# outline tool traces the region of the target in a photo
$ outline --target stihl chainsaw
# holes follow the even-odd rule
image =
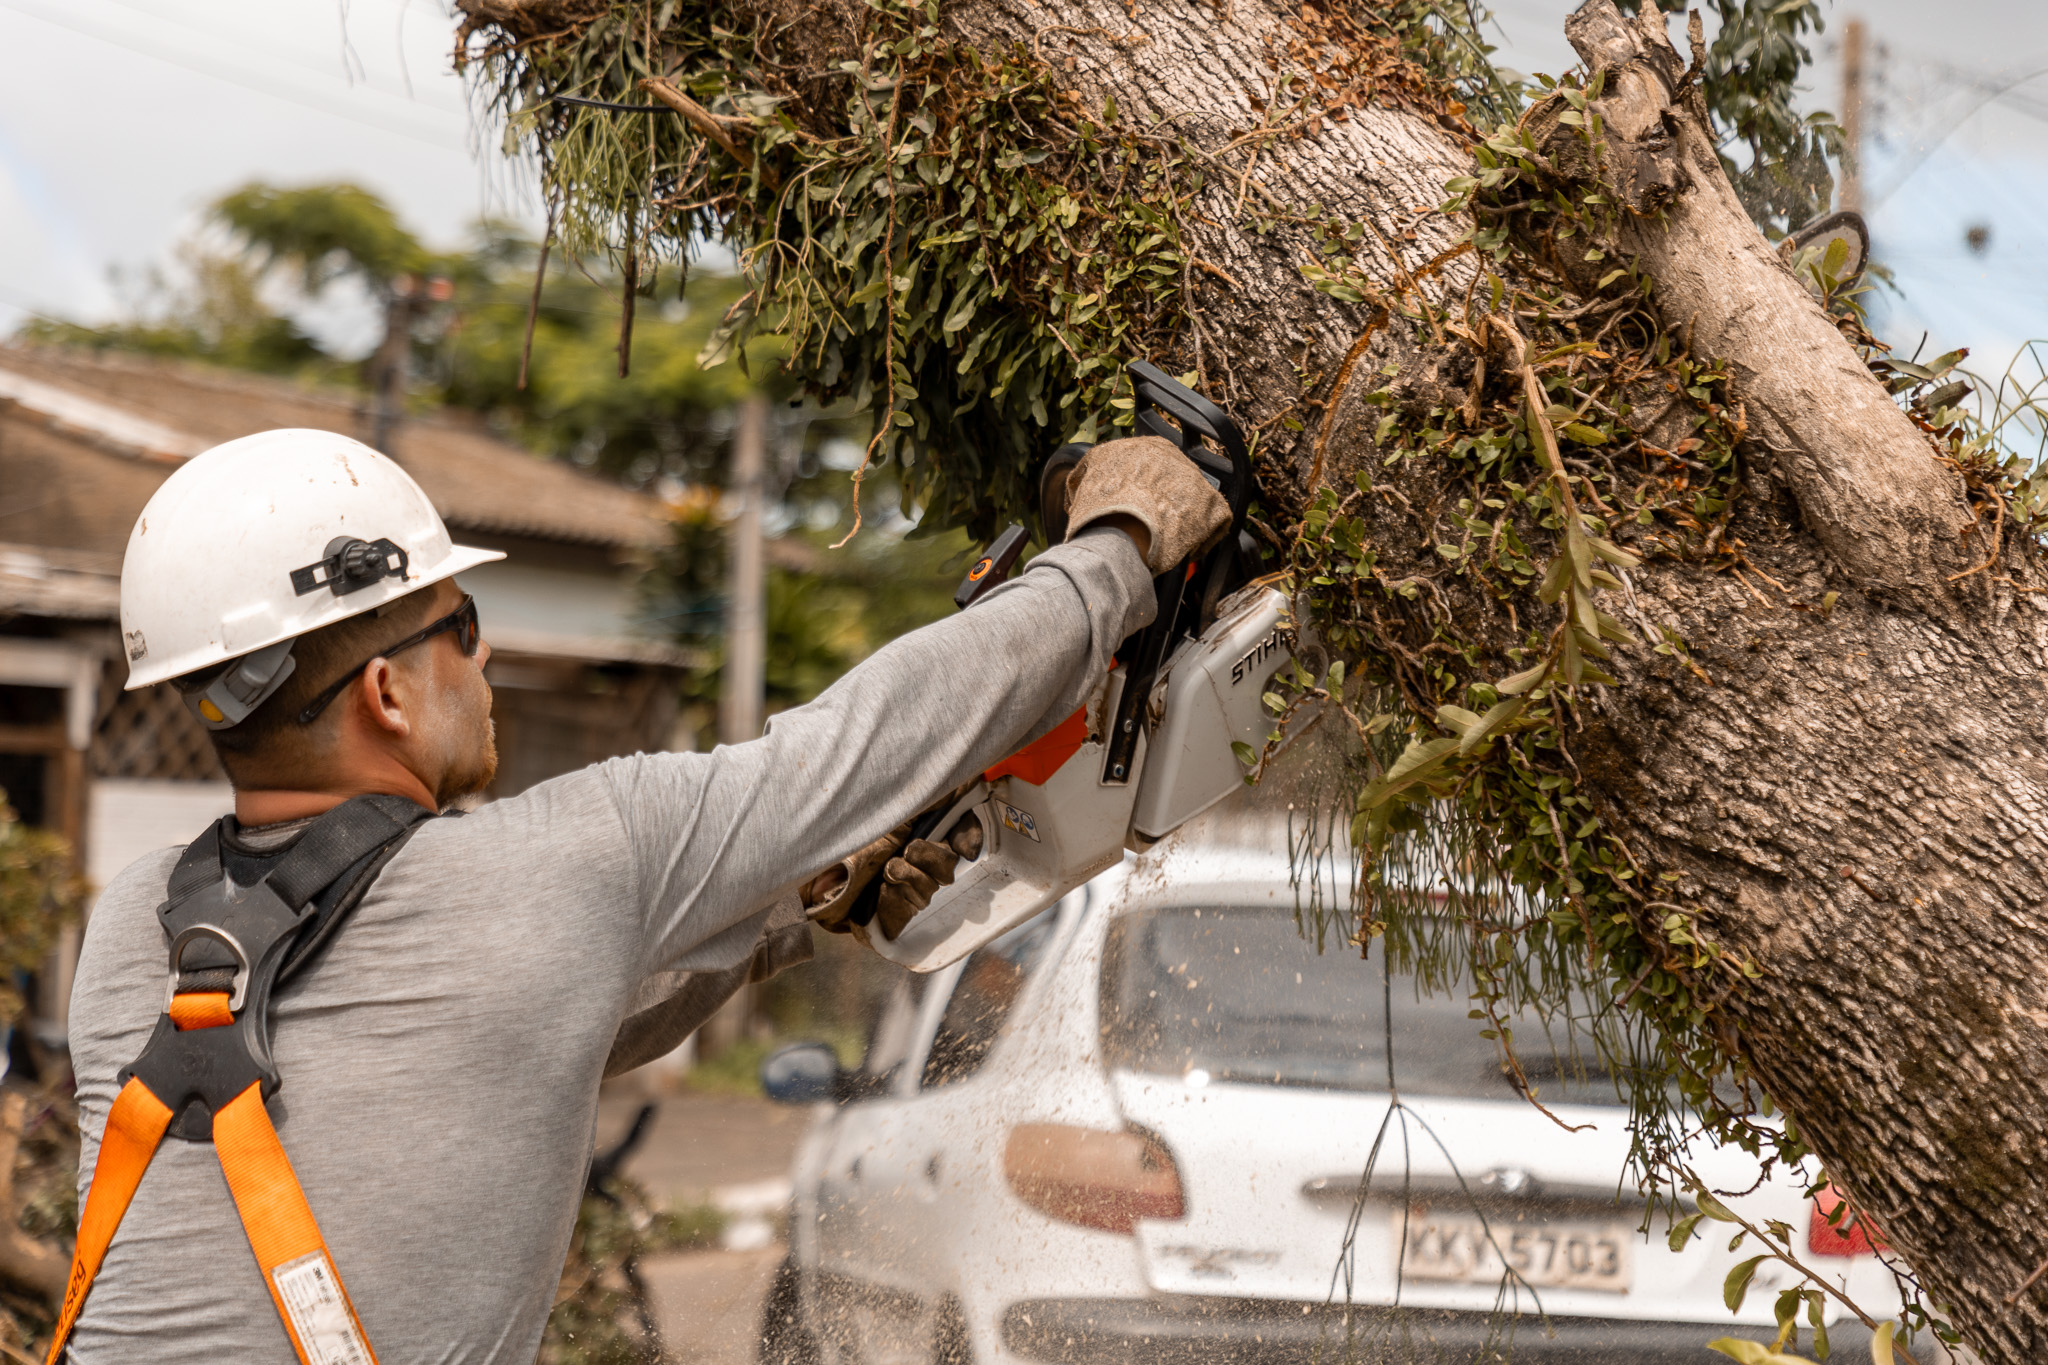
[[[1244,525],[1254,486],[1246,442],[1226,412],[1144,360],[1126,367],[1135,387],[1138,431],[1171,441],[1227,499],[1233,523],[1218,546],[1154,579],[1158,611],[1153,623],[1121,644],[1115,666],[1089,701],[1046,735],[985,771],[967,791],[913,821],[914,837],[946,839],[967,819],[981,825],[982,848],[892,942],[876,931],[869,940],[879,954],[917,972],[946,967],[1036,915],[1119,860],[1127,848],[1139,852],[1237,789],[1247,772],[1232,744],[1261,748],[1274,720],[1261,703],[1270,678],[1294,656],[1285,594],[1254,575],[1258,552]],[[1007,577],[1025,545],[1026,529],[1014,524],[971,567],[954,599],[965,610]],[[1049,544],[1064,539],[1064,481],[1090,447],[1076,444],[1054,453],[1040,476]],[[873,920],[879,878],[858,898],[850,915],[862,925]]]

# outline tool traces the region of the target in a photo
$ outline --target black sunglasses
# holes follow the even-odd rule
[[[465,595],[460,605],[453,611],[351,668],[317,696],[298,714],[297,722],[302,725],[310,724],[360,673],[379,658],[387,659],[443,633],[455,633],[458,645],[466,657],[474,657],[480,644],[480,632],[476,607],[472,596]]]

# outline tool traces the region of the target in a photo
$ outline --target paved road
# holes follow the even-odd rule
[[[785,1252],[780,1243],[756,1251],[707,1251],[662,1258],[646,1266],[645,1272],[666,1349],[666,1360],[674,1365],[752,1365],[761,1305],[774,1270]]]
[[[654,1126],[625,1168],[658,1203],[701,1203],[722,1187],[754,1184],[784,1176],[809,1115],[756,1098],[683,1094],[655,1096],[660,1106]],[[658,1258],[644,1267],[670,1362],[674,1365],[752,1365],[761,1303],[785,1248],[778,1242],[760,1249],[703,1251]],[[643,1098],[631,1085],[607,1088],[601,1099],[598,1127],[599,1149],[610,1145],[627,1127]]]
[[[702,1203],[715,1188],[784,1176],[809,1117],[807,1110],[776,1105],[758,1097],[681,1094],[653,1097],[660,1107],[652,1129],[625,1168],[659,1202]],[[638,1090],[609,1085],[601,1097],[597,1131],[600,1151],[625,1131],[643,1098]]]

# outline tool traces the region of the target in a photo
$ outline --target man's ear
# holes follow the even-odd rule
[[[352,691],[367,721],[378,731],[401,738],[411,733],[410,719],[396,689],[397,673],[390,660],[379,657],[366,666]]]

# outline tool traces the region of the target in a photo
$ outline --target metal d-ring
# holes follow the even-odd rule
[[[247,954],[233,934],[221,927],[209,924],[197,924],[184,929],[173,940],[169,954],[169,975],[167,983],[165,1011],[169,1012],[176,994],[183,948],[196,937],[210,937],[222,943],[235,956],[237,963],[231,985],[230,1012],[239,1012],[243,1006],[251,969]]]

